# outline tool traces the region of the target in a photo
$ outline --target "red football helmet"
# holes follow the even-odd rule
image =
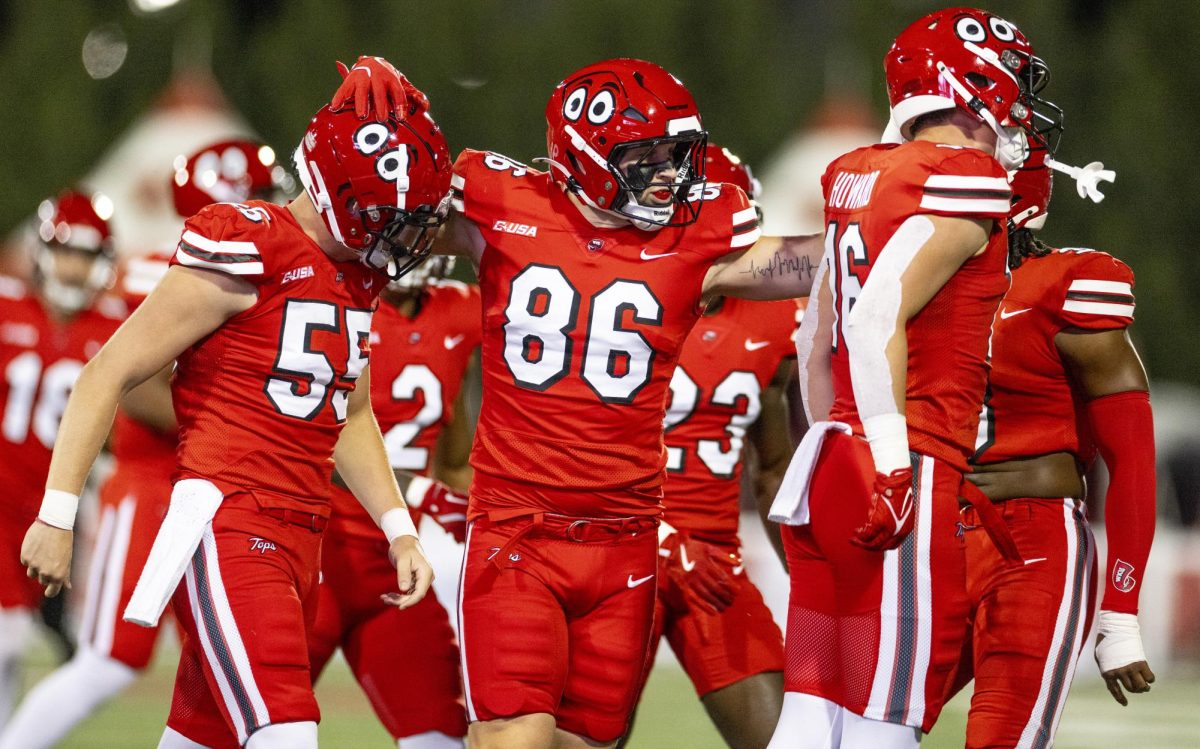
[[[71,188],[39,204],[37,230],[39,241],[34,244],[33,281],[44,298],[64,313],[73,314],[87,307],[99,292],[111,286],[114,278],[114,249],[108,221],[112,212],[112,201],[102,194],[87,194]],[[88,263],[60,267],[60,254],[65,252],[86,256]]]
[[[692,189],[704,183],[703,161],[707,137],[692,95],[679,80],[657,65],[645,61],[622,58],[594,63],[570,75],[556,87],[547,106],[547,144],[554,177],[594,209],[614,212],[644,230],[691,224],[697,219],[702,202]],[[649,192],[656,200],[643,198]]]
[[[961,7],[936,11],[914,22],[896,38],[884,61],[893,123],[905,139],[911,138],[912,121],[927,113],[957,107],[982,120],[997,133],[997,159],[1008,169],[1018,168],[1028,154],[1027,133],[1052,146],[1061,127],[1061,110],[1036,96],[1049,81],[1049,71],[1020,30],[1005,19],[982,10]]]
[[[737,185],[746,193],[757,212],[761,224],[762,214],[758,202],[761,195],[761,183],[755,178],[749,165],[726,148],[709,143],[706,149],[704,161],[704,178],[710,183],[725,183]]]
[[[259,142],[247,140],[227,140],[209,145],[189,157],[177,156],[174,163],[173,194],[176,211],[182,217],[192,216],[208,205],[215,203],[241,203],[252,198],[278,202],[279,194],[285,190],[286,171],[276,163],[275,153],[270,147]]]
[[[1046,163],[1047,151],[1042,145],[1034,144],[1031,149],[1030,156],[1022,167],[1013,174],[1011,179],[1012,197],[1012,211],[1009,218],[1009,231],[1024,228],[1037,231],[1044,226],[1048,213],[1048,205],[1052,190],[1052,172]]]
[[[328,105],[315,114],[294,157],[303,187],[335,240],[361,254],[365,262],[381,269],[390,264],[389,273],[395,280],[418,265],[428,256],[438,228],[444,222],[448,211],[451,170],[450,153],[443,133],[424,108],[415,102],[402,122],[391,116],[387,121],[359,120],[352,110],[333,112]]]

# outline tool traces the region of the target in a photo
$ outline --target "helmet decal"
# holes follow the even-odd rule
[[[566,119],[572,122],[578,121],[583,112],[587,99],[587,87],[581,86],[571,92],[565,99],[563,109],[563,114]]]

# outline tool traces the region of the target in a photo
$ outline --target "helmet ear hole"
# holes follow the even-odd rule
[[[986,89],[992,86],[994,81],[986,76],[976,72],[968,72],[963,77],[972,85],[979,89]]]

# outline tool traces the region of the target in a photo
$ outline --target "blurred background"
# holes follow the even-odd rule
[[[894,35],[908,23],[942,3],[914,0],[805,1],[801,0],[610,0],[594,3],[547,0],[409,2],[300,0],[2,0],[0,4],[0,130],[7,144],[0,157],[0,269],[20,276],[28,265],[20,241],[40,200],[75,182],[112,197],[118,252],[129,257],[171,244],[179,231],[168,187],[174,157],[226,136],[256,134],[271,143],[285,166],[312,113],[328,99],[339,81],[333,60],[352,62],[361,52],[386,56],[427,93],[454,151],[466,147],[496,150],[524,162],[545,154],[545,100],[562,75],[602,57],[633,56],[654,60],[680,77],[696,96],[712,139],[748,160],[762,181],[768,232],[812,232],[820,229],[819,176],[830,158],[878,137],[887,112],[881,60]],[[1200,542],[1195,531],[1200,500],[1200,299],[1200,265],[1191,255],[1200,222],[1192,197],[1200,192],[1189,127],[1200,121],[1199,66],[1192,41],[1200,30],[1200,3],[1098,0],[1012,0],[988,5],[1024,30],[1053,72],[1045,94],[1068,113],[1059,159],[1078,166],[1099,159],[1119,174],[1100,206],[1077,198],[1072,182],[1060,178],[1044,238],[1053,245],[1096,247],[1120,256],[1137,272],[1137,322],[1132,331],[1154,382],[1160,465],[1160,531],[1143,600],[1151,662],[1194,699],[1200,648]],[[1200,720],[1148,695],[1115,719],[1121,725],[1188,727],[1148,746],[1200,745]],[[1094,718],[1113,706],[1101,694],[1093,712],[1068,713],[1060,746],[1099,746],[1108,743],[1066,727],[1105,726]],[[670,677],[649,699],[679,699],[667,722],[682,720],[695,701],[686,682]],[[156,690],[146,690],[153,729],[161,725],[169,663]],[[762,573],[778,610],[786,593],[776,568]],[[641,746],[705,746],[707,739],[646,739]],[[1099,683],[1087,661],[1078,680]],[[126,701],[101,716],[134,709]]]

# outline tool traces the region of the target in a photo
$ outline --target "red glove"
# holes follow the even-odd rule
[[[352,69],[338,60],[337,65],[343,81],[331,101],[331,108],[336,111],[352,104],[359,119],[366,119],[374,110],[374,118],[381,121],[393,113],[400,121],[406,117],[428,109],[429,102],[425,94],[414,86],[385,59],[373,56],[360,56]]]
[[[458,493],[444,483],[421,477],[414,477],[405,493],[406,502],[415,523],[419,524],[421,516],[429,517],[460,543],[465,542],[467,521],[468,496]]]
[[[718,615],[731,605],[736,596],[734,577],[742,573],[742,561],[740,555],[728,552],[718,546],[693,539],[679,532],[672,532],[660,544],[660,569],[684,594],[685,600]]]
[[[876,473],[867,521],[854,532],[851,543],[868,550],[883,551],[899,547],[913,528],[915,519],[915,507],[912,495],[912,468],[899,468],[889,474]]]

